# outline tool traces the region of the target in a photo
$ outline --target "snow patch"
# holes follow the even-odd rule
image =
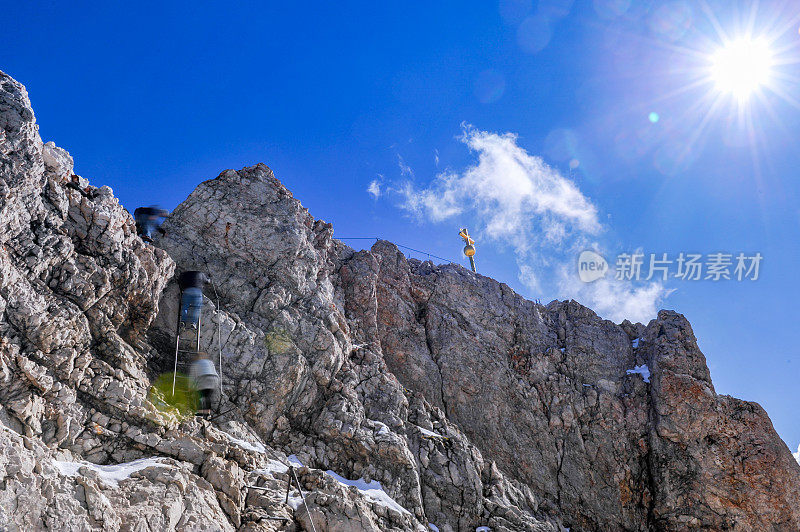
[[[475,529],[475,532],[491,532],[491,531],[490,527],[486,526],[480,526]]]
[[[238,446],[250,451],[265,454],[266,452],[266,448],[262,444],[258,443],[252,444],[246,441],[235,437],[224,431],[220,431],[226,436],[231,443]]]
[[[383,423],[375,420],[375,424],[379,426],[379,430],[375,433],[376,436],[387,435],[389,435],[390,431],[389,427]]]
[[[626,370],[626,374],[638,374],[642,375],[644,382],[649,383],[650,381],[650,373],[649,369],[647,365],[642,365],[640,366],[635,366],[634,369]]]
[[[431,523],[428,523],[428,525],[429,529],[433,532],[439,532],[439,530],[437,526]]]
[[[298,496],[289,496],[288,501],[288,505],[296,512],[303,503],[303,501],[302,497]]]
[[[632,341],[632,347],[634,348],[638,348],[641,338],[637,338]]]
[[[304,466],[299,460],[296,455],[293,454],[289,456],[288,455],[287,459],[290,464],[296,467],[304,467]]]
[[[435,438],[444,438],[446,439],[447,437],[434,432],[430,430],[424,428],[417,425],[414,425],[422,434],[428,437]]]
[[[374,502],[395,510],[400,513],[410,514],[410,512],[401,506],[384,491],[380,483],[374,480],[367,483],[363,478],[356,480],[348,480],[332,471],[327,469],[326,473],[343,485],[356,487],[363,496]]]
[[[83,467],[96,471],[101,479],[114,486],[118,486],[118,482],[127,478],[135,472],[151,467],[173,467],[172,464],[164,463],[161,458],[154,457],[113,465],[99,465],[84,461],[77,462],[61,461],[54,461],[62,476],[75,477],[79,475],[79,469]]]
[[[254,470],[255,473],[260,474],[266,474],[272,476],[276,473],[279,474],[285,474],[288,470],[288,466],[278,460],[270,459],[266,467],[264,468]]]

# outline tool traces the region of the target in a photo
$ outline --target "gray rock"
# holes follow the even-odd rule
[[[800,528],[800,468],[759,405],[717,395],[689,324],[680,314],[664,310],[649,325],[607,322],[575,302],[554,302],[544,306],[523,299],[505,285],[458,267],[408,259],[389,241],[358,253],[334,238],[332,225],[313,218],[263,163],[204,182],[169,216],[154,246],[136,237],[133,219],[106,187],[96,188],[74,173],[69,153],[40,139],[25,88],[0,72],[0,377],[0,528],[86,530],[311,530],[427,530],[430,522],[444,532],[487,526],[496,531],[625,530],[790,530]],[[222,360],[221,416],[207,422],[160,410],[148,399],[152,380],[172,370],[178,299],[174,273],[194,269],[208,271],[212,277],[201,326],[201,348]],[[303,462],[295,468],[308,508],[293,485],[285,505],[290,463]],[[650,369],[649,382],[627,370],[643,365]]]

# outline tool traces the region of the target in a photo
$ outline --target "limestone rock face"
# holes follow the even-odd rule
[[[355,251],[333,237],[332,225],[314,219],[262,163],[203,182],[170,216],[153,246],[136,237],[133,220],[107,187],[96,188],[75,174],[68,152],[40,139],[25,88],[0,72],[0,455],[0,529],[126,530],[375,531],[465,531],[484,526],[496,531],[624,530],[800,530],[800,468],[759,405],[717,395],[689,324],[680,314],[663,310],[649,325],[607,322],[576,302],[530,303],[507,286],[454,265],[441,266],[405,258],[395,245],[380,240],[368,251]],[[208,271],[211,278],[201,322],[201,348],[213,356],[222,372],[222,391],[214,420],[183,419],[153,406],[147,395],[155,378],[172,372],[179,293],[174,274],[188,270]],[[294,485],[285,496],[294,471],[305,499]],[[181,354],[177,367],[185,373],[189,360]]]

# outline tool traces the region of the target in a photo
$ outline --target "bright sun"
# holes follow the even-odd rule
[[[754,92],[769,82],[773,59],[772,53],[768,45],[764,40],[743,38],[727,43],[714,54],[711,59],[711,76],[721,91],[732,94],[741,101],[747,99]]]

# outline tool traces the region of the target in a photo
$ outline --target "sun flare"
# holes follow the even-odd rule
[[[740,100],[746,100],[755,92],[770,82],[771,71],[773,64],[773,55],[767,42],[761,39],[742,38],[734,41],[728,42],[711,56],[711,76],[719,90],[733,95]]]

